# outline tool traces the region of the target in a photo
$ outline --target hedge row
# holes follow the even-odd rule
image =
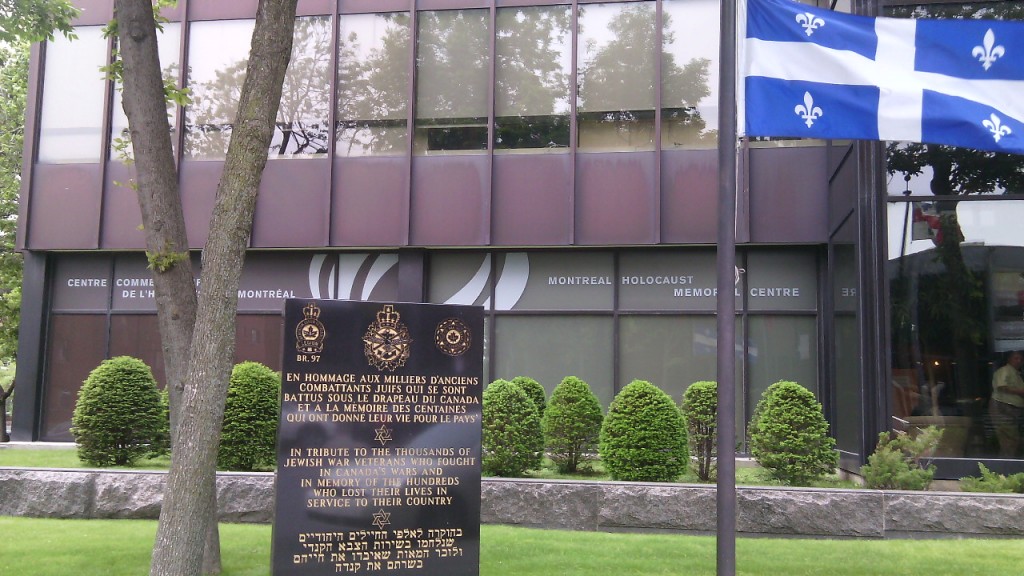
[[[689,468],[703,481],[714,479],[717,441],[717,383],[700,381],[688,387],[678,407],[667,394],[649,382],[635,379],[617,394],[605,415],[588,384],[572,375],[563,380],[545,401],[542,387],[529,377],[494,381],[483,393],[483,472],[500,476],[521,476],[529,470],[538,468],[545,453],[562,473],[585,469],[598,454],[608,474],[615,480],[648,481],[674,481]],[[769,387],[758,404],[748,431],[752,456],[776,479],[791,485],[804,484],[834,471],[838,456],[820,405],[810,391],[796,383],[781,381]]]

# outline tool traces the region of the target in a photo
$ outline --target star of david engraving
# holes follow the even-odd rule
[[[386,512],[381,509],[377,512],[373,513],[372,517],[373,517],[372,525],[379,529],[383,530],[385,526],[390,525],[390,513]]]
[[[381,427],[374,430],[375,436],[374,440],[380,442],[383,447],[386,443],[392,440],[391,430],[382,424]]]

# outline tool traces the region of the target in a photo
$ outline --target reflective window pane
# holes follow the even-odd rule
[[[619,380],[622,387],[635,379],[647,380],[669,394],[676,403],[681,403],[683,393],[692,383],[700,381],[717,381],[717,319],[709,315],[689,315],[685,316],[624,316],[620,318],[619,353]],[[737,438],[742,438],[745,427],[742,397],[742,366],[741,347],[737,346],[735,358],[736,424]],[[741,322],[737,319],[735,331],[738,339],[741,334]]]
[[[511,379],[518,376],[529,376],[541,383],[549,394],[562,379],[571,375],[586,380],[606,409],[614,396],[613,385],[613,321],[611,317],[585,316],[497,316],[495,320],[495,378]]]
[[[489,113],[490,41],[489,10],[423,11],[419,16],[418,25],[416,128],[414,149],[417,154],[455,152],[460,153],[487,150],[487,125]]]
[[[578,35],[578,145],[581,150],[608,151],[653,150],[656,59],[655,2],[610,3],[579,6]]]
[[[773,315],[769,316],[750,316],[748,320],[748,344],[749,403],[748,418],[752,415],[753,410],[765,389],[772,384],[781,380],[796,382],[817,394],[817,332],[815,317],[783,316]]]
[[[249,20],[194,22],[190,26],[188,70],[187,86],[191,89],[192,103],[186,108],[184,153],[186,157],[203,160],[222,160],[225,156],[237,110],[237,105],[245,75],[254,22]]]
[[[717,144],[718,101],[719,2],[712,0],[666,0],[663,4],[662,80],[662,145],[663,149],[678,148],[714,148]]]
[[[409,91],[410,19],[408,13],[346,15],[340,16],[338,68],[336,156],[404,155],[407,147],[407,124]]]
[[[329,17],[296,18],[291,57],[282,88],[282,95],[275,128],[269,151],[271,157],[304,157],[327,154],[329,137],[331,24]]]
[[[495,93],[495,150],[527,150],[537,152],[548,150],[565,150],[569,145],[569,75],[571,71],[571,8],[567,6],[506,8],[497,10]]]
[[[896,423],[911,428],[934,425],[944,429],[939,451],[940,456],[1022,458],[1021,426],[1024,403],[1015,406],[1013,398],[995,392],[1015,375],[1013,386],[1024,390],[1019,378],[1019,366],[1001,371],[1011,352],[1024,349],[1024,240],[1019,223],[1024,213],[1024,201],[966,201],[948,197],[933,203],[892,203],[889,208],[889,257],[888,272],[891,302],[893,413]],[[940,183],[950,182],[948,174]]]
[[[158,31],[158,53],[163,77],[166,82],[176,84],[180,73],[179,50],[181,27],[179,22],[168,22],[162,24],[162,30]],[[111,159],[116,160],[133,157],[130,142],[130,135],[128,129],[128,121],[123,108],[120,83],[116,83],[113,97],[111,135]],[[172,146],[176,145],[175,129],[175,115],[178,107],[172,102],[167,102],[167,112]]]
[[[103,38],[101,27],[79,27],[75,29],[78,39],[71,41],[58,34],[46,46],[46,54],[41,112],[38,160],[43,163],[77,163],[100,162],[103,110],[106,85],[104,73],[99,69],[107,63],[107,40]]]

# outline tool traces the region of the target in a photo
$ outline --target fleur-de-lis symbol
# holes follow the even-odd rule
[[[816,29],[825,25],[825,21],[821,18],[816,16],[812,13],[808,12],[804,12],[796,15],[794,20],[804,28],[807,36],[811,36]]]
[[[813,99],[809,92],[804,92],[804,104],[798,104],[794,109],[794,113],[798,115],[804,120],[807,127],[811,128],[815,120],[823,115],[823,111],[820,107],[814,106]]]
[[[996,114],[992,113],[988,119],[982,121],[982,125],[988,129],[993,135],[994,140],[997,144],[1002,137],[1011,134],[1012,130],[1007,126],[1002,124],[1001,119]]]
[[[992,29],[988,29],[983,38],[983,45],[974,47],[972,51],[972,56],[977,57],[982,64],[984,69],[988,70],[997,59],[1005,55],[1005,48],[1001,45],[995,46],[995,36]]]

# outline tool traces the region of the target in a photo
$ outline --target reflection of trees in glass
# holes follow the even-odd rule
[[[291,60],[285,80],[277,121],[269,153],[280,156],[320,154],[326,153],[328,142],[328,116],[330,96],[329,72],[330,68],[330,30],[328,18],[300,18],[296,20]],[[186,136],[185,155],[194,158],[212,159],[223,158],[226,152],[248,61],[247,56],[215,71],[213,79],[190,82],[193,103],[186,109]],[[197,59],[203,56],[193,52],[190,56]],[[250,30],[253,22],[244,22]]]
[[[211,78],[201,77],[199,62],[203,59],[230,58],[232,56],[206,53],[199,46],[201,41],[210,42],[210,35],[250,37],[253,24],[251,20],[234,22],[192,24],[192,37],[189,56],[191,62],[188,69],[188,86],[191,92],[192,103],[185,109],[185,133],[184,154],[188,157],[206,159],[221,159],[225,156],[237,108],[237,104],[247,65],[247,55],[237,60],[231,61],[214,71]]]
[[[566,6],[499,9],[497,13],[497,28],[496,32],[495,149],[568,147],[569,143],[568,63],[571,10]]]
[[[410,26],[408,13],[342,16],[340,28],[337,101],[337,155],[342,156],[404,154],[407,137],[407,118],[409,86],[408,62],[410,42]]]
[[[158,54],[162,65],[161,72],[166,86],[177,86],[177,82],[180,72],[180,64],[178,57],[181,29],[180,23],[174,22],[165,22],[158,30]],[[113,96],[111,131],[111,157],[116,160],[124,158],[131,159],[133,155],[127,118],[123,109],[121,96],[122,86],[119,81],[115,81],[115,88]],[[177,109],[177,103],[171,99],[166,99],[166,107],[169,125],[169,134],[172,144],[172,149],[176,145],[175,116]],[[114,41],[118,41],[115,36]]]
[[[892,281],[894,365],[899,366],[921,366],[923,358],[928,355],[940,356],[955,363],[954,376],[965,390],[958,395],[985,395],[988,391],[985,348],[988,333],[984,279],[966,263],[961,245],[964,239],[956,213],[959,198],[970,195],[1024,191],[1024,163],[1021,156],[930,144],[888,143],[888,174],[902,174],[906,179],[930,173],[930,190],[936,197],[939,214],[939,230],[935,239],[934,262],[940,265],[940,272],[912,278],[905,275],[902,261],[899,275]],[[889,15],[904,17],[976,19],[1024,19],[1024,4],[1002,2],[970,5],[942,4],[923,6],[889,7]]]
[[[583,38],[587,11],[597,8],[606,12],[611,9],[615,10],[607,26],[607,33],[611,38],[600,46],[592,37],[580,51],[591,55],[580,65],[578,103],[581,129],[581,146],[586,146],[582,134],[588,128],[617,133],[620,140],[619,145],[635,148],[653,148],[653,127],[655,92],[660,88],[663,94],[672,95],[672,99],[666,99],[668,121],[700,134],[705,125],[695,105],[710,93],[708,85],[709,59],[696,58],[681,66],[675,60],[675,56],[658,46],[655,25],[655,7],[653,3],[645,2],[619,5],[601,5],[580,7],[580,34]],[[663,41],[666,46],[675,42],[675,35],[670,26],[672,17],[666,13],[663,17]],[[657,57],[662,54],[662,87],[656,85]]]
[[[330,106],[331,27],[329,17],[298,18],[295,23],[291,58],[284,81],[275,130],[270,147],[270,154],[280,156],[326,154],[329,142],[329,124],[328,117]]]
[[[664,146],[685,146],[714,147],[717,141],[717,131],[707,131],[706,122],[697,107],[700,102],[710,94],[709,75],[710,59],[703,57],[693,58],[684,64],[680,65],[672,48],[677,42],[684,43],[694,42],[692,38],[678,39],[672,24],[673,15],[665,11],[663,15],[662,50],[662,125]],[[711,27],[718,22],[708,22]]]
[[[123,110],[120,96],[121,86],[118,82],[115,87],[113,113],[111,132],[112,136],[111,143],[111,155],[113,159],[133,159],[133,153],[128,122]],[[177,110],[177,103],[169,98],[166,103],[169,128],[169,135],[173,149],[176,145],[175,115]],[[176,61],[162,68],[162,76],[166,85],[176,86],[180,71],[180,65]]]
[[[489,100],[489,70],[490,36],[487,10],[424,11],[419,18],[417,75],[417,152],[440,150],[487,150],[487,124]]]

